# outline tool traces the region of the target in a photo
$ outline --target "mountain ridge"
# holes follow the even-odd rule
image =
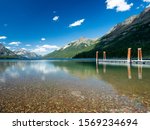
[[[28,51],[24,49],[20,49],[15,51],[11,51],[11,50],[6,48],[3,44],[0,43],[0,59],[33,59],[40,58],[40,56],[33,52]]]
[[[28,51],[24,49],[21,49],[14,51],[15,54],[22,57],[23,58],[31,59],[34,58],[39,58],[39,57],[36,53]]]
[[[128,48],[132,48],[132,56],[133,58],[137,57],[137,48],[142,48],[144,58],[150,58],[150,11],[150,7],[148,7],[142,12],[138,15],[134,15],[130,17],[123,21],[123,22],[119,23],[112,28],[103,36],[99,38],[95,39],[90,39],[82,37],[80,39],[71,42],[59,49],[44,56],[43,58],[95,58],[95,52],[98,51],[100,52],[100,57],[102,57],[103,50],[107,52],[107,57],[110,58],[126,58],[127,54],[127,50]],[[32,52],[30,52],[26,50],[19,50],[14,52],[8,49],[3,45],[0,42],[0,58],[28,58],[30,59],[39,57],[38,55]]]
[[[95,48],[87,52],[84,52],[77,55],[73,58],[94,58],[95,56],[95,52],[98,51],[100,52],[100,57],[102,57],[102,52],[105,51],[107,52],[107,57],[110,58],[126,58],[127,54],[127,50],[128,48],[132,48],[132,57],[135,58],[137,57],[137,48],[142,48],[144,58],[150,58],[150,35],[150,7],[148,8],[147,8],[142,12],[139,15],[133,16],[130,17],[121,23],[118,24],[105,35],[99,39],[98,43]]]
[[[61,48],[60,49],[46,55],[45,58],[73,58],[76,54],[87,51],[91,50],[96,44],[95,42],[96,40],[84,38],[83,37],[75,41],[73,41]]]
[[[1,59],[5,59],[18,58],[18,56],[12,51],[8,49],[2,44],[0,42],[0,57]]]

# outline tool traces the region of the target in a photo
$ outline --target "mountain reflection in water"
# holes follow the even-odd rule
[[[0,61],[0,112],[149,112],[150,110],[150,68],[141,65],[135,66],[121,66],[102,64],[96,64],[95,62],[77,61],[69,60],[71,61],[51,61],[47,60],[27,61],[12,61],[6,60],[8,61]]]

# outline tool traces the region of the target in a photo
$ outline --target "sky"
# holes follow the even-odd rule
[[[99,38],[109,31],[113,26],[123,21],[130,16],[138,14],[142,11],[147,7],[150,6],[150,0],[0,0],[0,43],[4,44],[8,49],[12,50],[25,49],[36,53],[42,55],[46,54],[62,47],[72,41],[74,41],[82,37],[91,38]]]

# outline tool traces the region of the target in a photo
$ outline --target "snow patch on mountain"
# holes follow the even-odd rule
[[[39,57],[36,53],[28,51],[25,49],[20,49],[16,51],[14,51],[15,54],[26,58],[38,58]]]

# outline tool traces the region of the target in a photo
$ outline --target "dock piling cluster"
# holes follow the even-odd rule
[[[143,60],[142,53],[142,48],[138,48],[137,53],[137,60],[133,60],[132,57],[132,53],[131,55],[132,49],[133,48],[128,48],[127,53],[127,60],[121,59],[123,60],[118,59],[120,60],[116,59],[107,59],[106,56],[106,51],[103,51],[103,59],[99,59],[99,53],[100,52],[96,51],[96,61],[97,63],[100,62],[117,64],[132,64],[130,63],[135,64],[146,64],[150,65],[150,60]]]

